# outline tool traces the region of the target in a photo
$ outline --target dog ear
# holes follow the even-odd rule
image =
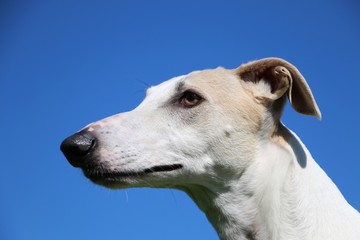
[[[259,89],[252,89],[256,91],[255,95],[257,99],[263,99],[276,100],[282,97],[286,93],[292,106],[297,112],[308,115],[315,116],[319,119],[321,119],[321,113],[309,87],[304,78],[295,66],[282,59],[276,58],[267,58],[241,65],[236,70],[237,73],[243,81],[257,84],[266,82],[268,89],[263,88],[259,92]]]

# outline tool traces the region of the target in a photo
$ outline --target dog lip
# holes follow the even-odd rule
[[[120,178],[133,177],[140,177],[145,175],[148,174],[159,172],[168,172],[177,170],[183,168],[183,164],[174,164],[170,165],[160,165],[145,169],[141,171],[131,171],[127,172],[113,171],[108,171],[101,169],[102,170],[97,170],[93,168],[89,168],[83,169],[85,175],[92,180],[104,180],[115,181]]]
[[[146,173],[161,172],[166,172],[173,171],[179,169],[183,167],[181,164],[173,164],[171,165],[161,165],[146,169],[142,172]]]

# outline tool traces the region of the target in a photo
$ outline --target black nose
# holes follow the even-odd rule
[[[96,139],[93,135],[86,131],[82,131],[80,132],[75,134],[65,139],[61,144],[60,148],[63,153],[69,162],[69,163],[75,167],[79,167],[83,166],[85,160],[87,155],[95,148],[96,143]]]

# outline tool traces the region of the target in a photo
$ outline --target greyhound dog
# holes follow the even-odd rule
[[[144,101],[132,111],[115,115],[91,124],[63,141],[60,148],[72,166],[81,168],[85,176],[95,183],[112,189],[135,187],[175,188],[185,191],[205,214],[222,240],[292,240],[296,239],[327,240],[333,239],[360,240],[360,214],[348,204],[336,186],[317,164],[297,135],[285,127],[280,120],[287,98],[296,112],[321,118],[321,114],[310,89],[300,72],[290,62],[277,58],[267,58],[248,63],[231,70],[220,68],[193,72],[187,75],[176,77],[148,89]]]

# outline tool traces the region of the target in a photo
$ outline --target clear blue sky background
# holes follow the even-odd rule
[[[360,210],[359,103],[360,76],[360,5],[358,1],[184,1],[76,1],[72,0],[50,1],[32,1],[0,0],[0,155],[0,240],[125,239],[217,239],[217,235],[204,216],[184,193],[175,190],[133,189],[114,191],[93,185],[78,170],[71,167],[59,151],[59,145],[62,139],[89,123],[113,114],[133,109],[143,98],[147,85],[154,85],[174,76],[201,69],[221,66],[232,68],[250,60],[273,56],[285,58],[298,67],[311,87],[323,114],[322,121],[296,113],[288,106],[282,121],[301,137],[317,161],[326,171],[354,207]]]

